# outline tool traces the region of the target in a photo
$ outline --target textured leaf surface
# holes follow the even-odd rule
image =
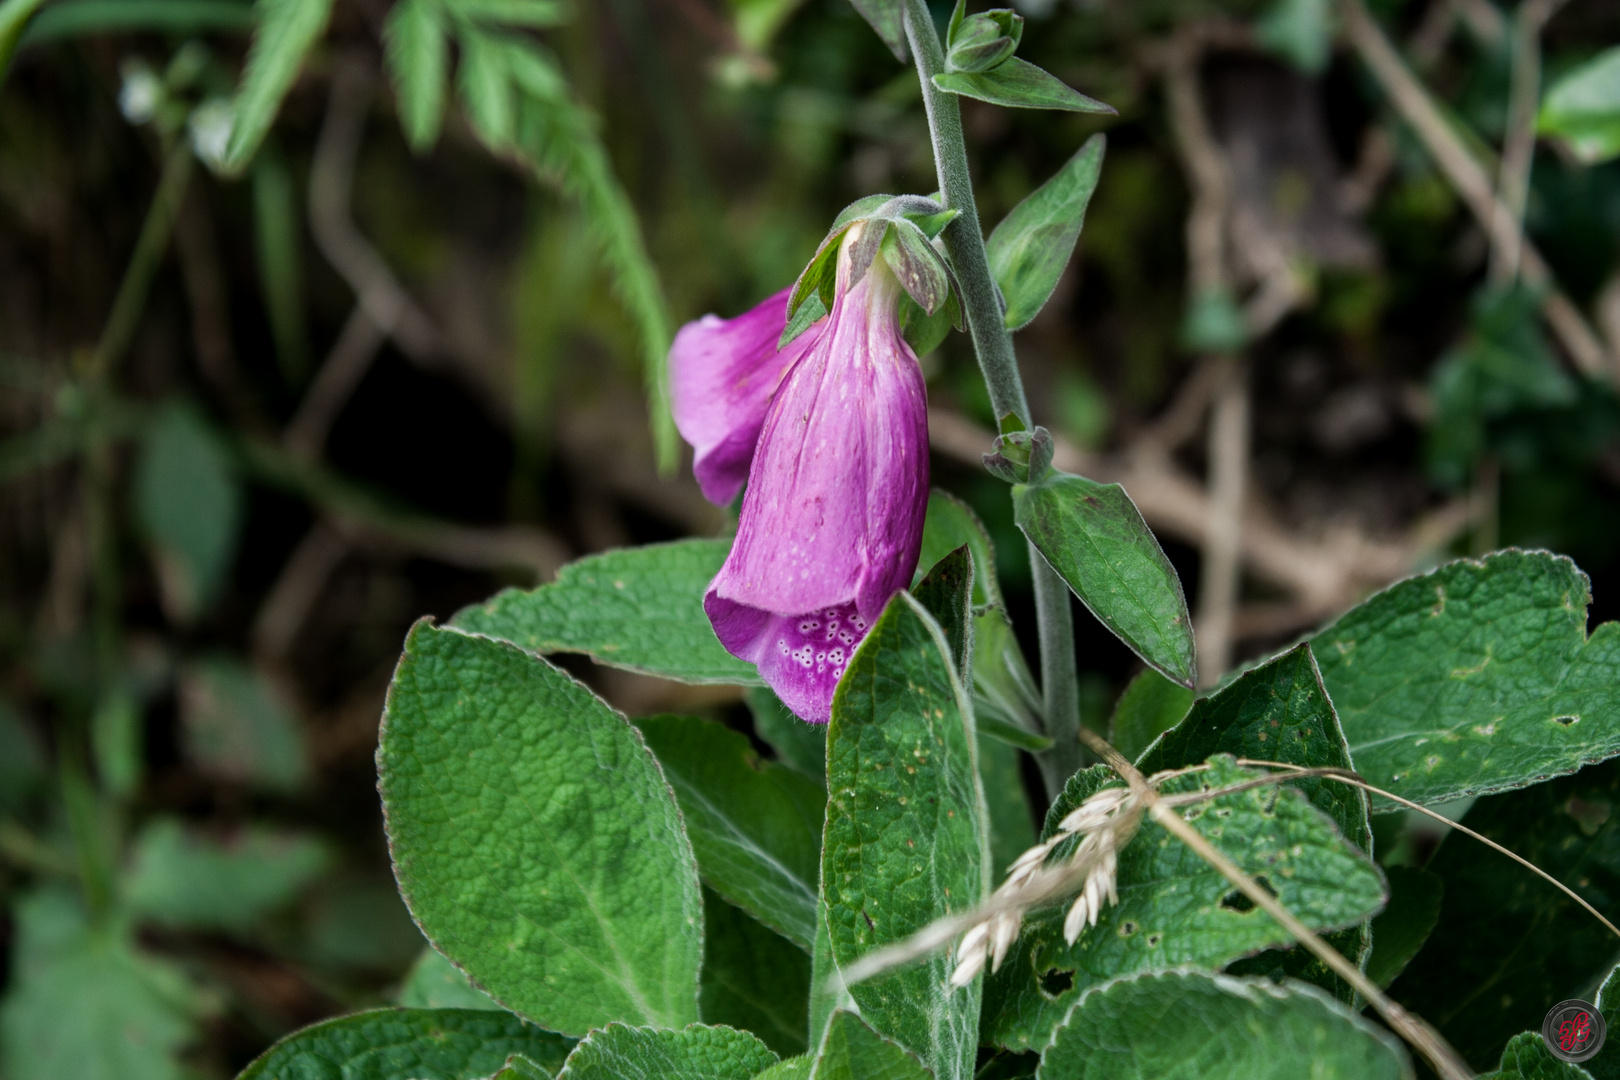
[[[808,1076],[812,1080],[931,1080],[934,1074],[924,1066],[918,1058],[896,1042],[886,1038],[853,1013],[839,1009],[833,1016]]]
[[[544,1070],[547,1077],[556,1074],[573,1041],[540,1029],[504,1011],[447,1009],[381,1009],[325,1021],[287,1036],[249,1065],[238,1080],[287,1080],[294,1077],[320,1077],[324,1080],[474,1080],[497,1072],[511,1054],[521,1054]]]
[[[575,1035],[622,1017],[674,1027],[695,1018],[702,915],[696,865],[673,795],[638,732],[585,688],[545,662],[510,645],[421,623],[413,628],[389,693],[379,751],[379,780],[400,891],[427,936],[498,1002],[554,1030]]]
[[[899,941],[938,917],[979,903],[985,888],[984,824],[976,775],[969,707],[955,679],[943,632],[908,593],[897,594],[856,653],[835,694],[828,743],[829,804],[823,844],[822,885],[832,960],[844,965],[877,946]],[[850,990],[865,1020],[881,1033],[918,1053],[942,1080],[971,1077],[977,1041],[978,987],[949,992],[949,959],[938,954],[927,961],[860,984]]]
[[[1013,497],[1016,523],[1090,611],[1146,662],[1173,681],[1190,687],[1195,681],[1195,651],[1190,617],[1179,578],[1130,498],[1118,484],[1100,484],[1084,478],[1054,471],[1038,484],[1014,486]]]
[[[95,930],[85,922],[73,895],[49,890],[24,897],[14,908],[15,930],[12,972],[4,1001],[0,1003],[0,1072],[9,1080],[178,1080],[183,1076],[177,1055],[194,1036],[194,1020],[201,1014],[199,996],[176,967],[137,951],[124,933],[112,927]]]
[[[1347,746],[1308,646],[1301,645],[1248,672],[1211,697],[1196,701],[1188,715],[1143,754],[1139,765],[1147,773],[1195,764],[1217,753],[1298,765],[1351,768]],[[1342,834],[1364,852],[1372,851],[1367,796],[1358,789],[1324,779],[1309,778],[1290,782],[1333,819]],[[1354,997],[1350,987],[1310,953],[1297,947],[1284,954],[1264,953],[1233,965],[1232,974],[1290,976],[1310,980],[1348,1002]],[[1359,963],[1371,945],[1365,926],[1328,936],[1329,944]]]
[[[1521,787],[1620,753],[1620,623],[1603,623],[1588,639],[1585,632],[1590,584],[1570,560],[1544,552],[1508,550],[1477,560],[1461,560],[1393,586],[1354,609],[1311,638],[1325,684],[1337,710],[1357,770],[1373,784],[1424,804]],[[1374,811],[1396,809],[1375,796]]]
[[[249,161],[266,135],[310,48],[325,29],[333,0],[256,0],[255,13],[259,22],[234,106],[234,119],[226,154],[226,164],[239,169]]]
[[[1423,1015],[1478,1069],[1492,1066],[1510,1035],[1539,1028],[1548,1007],[1597,982],[1611,967],[1618,948],[1614,935],[1557,889],[1523,867],[1461,833],[1450,833],[1425,868],[1445,880],[1439,922],[1426,944],[1390,988],[1392,997]],[[1461,822],[1523,857],[1575,890],[1610,920],[1620,922],[1620,762],[1609,762],[1552,782],[1478,801]]]
[[[474,987],[465,975],[447,958],[430,946],[425,948],[407,975],[398,997],[398,1005],[418,1009],[474,1009],[497,1010],[501,1009],[486,994]]]
[[[1082,995],[1119,976],[1186,966],[1214,969],[1248,953],[1290,942],[1290,936],[1260,909],[1252,907],[1224,878],[1157,825],[1146,821],[1118,858],[1119,905],[1105,908],[1095,927],[1087,929],[1072,947],[1062,939],[1063,908],[1032,915],[1000,971],[985,981],[984,1037],[1018,1051],[1043,1046]],[[1283,904],[1315,930],[1358,923],[1382,905],[1385,890],[1380,873],[1301,792],[1284,787],[1253,789],[1185,808],[1182,816],[1247,872],[1262,877]],[[1098,790],[1120,783],[1105,766],[1097,766],[1074,775],[1048,815],[1048,835],[1061,818]],[[1220,757],[1207,772],[1166,781],[1161,790],[1168,792],[1219,788],[1259,774]]]
[[[779,1058],[752,1034],[727,1027],[694,1024],[677,1031],[614,1024],[593,1032],[577,1046],[558,1075],[558,1080],[747,1080],[776,1063]]]
[[[1107,139],[1100,133],[1089,139],[1054,175],[1022,201],[1000,221],[986,243],[991,271],[1006,300],[1005,326],[1016,331],[1032,321],[1052,295],[1080,236],[1086,209],[1098,181]]]
[[[146,824],[135,842],[131,868],[123,884],[124,899],[134,913],[170,927],[243,931],[266,914],[292,901],[329,863],[326,847],[309,835],[251,826],[224,841],[190,829],[174,818],[157,818]]]
[[[1497,1070],[1480,1076],[1480,1080],[1592,1080],[1593,1074],[1581,1066],[1559,1060],[1548,1049],[1539,1031],[1520,1033],[1510,1040],[1504,1049]]]
[[[988,71],[975,73],[958,72],[933,75],[934,85],[944,91],[1006,107],[1112,114],[1116,111],[1112,107],[1078,92],[1044,70],[1013,56],[999,66]]]
[[[1150,667],[1138,674],[1127,687],[1116,704],[1111,722],[1110,741],[1125,757],[1133,761],[1137,760],[1154,740],[1181,721],[1186,716],[1194,701],[1194,691],[1169,680]]]
[[[729,655],[719,643],[702,608],[702,595],[729,551],[729,540],[687,540],[612,551],[582,559],[561,569],[555,582],[531,591],[505,590],[486,603],[462,610],[452,622],[455,627],[510,641],[532,652],[583,652],[601,663],[684,682],[760,685],[755,667]]]
[[[788,766],[760,759],[746,737],[712,721],[686,717],[656,717],[635,721],[675,791],[703,877],[711,888],[808,952],[812,947],[820,856],[820,832],[825,811],[825,788]]]
[[[1038,1080],[1115,1080],[1122,1077],[1185,1080],[1411,1080],[1409,1057],[1392,1035],[1353,1014],[1313,987],[1296,983],[1279,986],[1267,980],[1244,980],[1191,972],[1174,972],[1124,979],[1093,993],[1057,1031],[1037,1074]]]
[[[1406,866],[1385,867],[1390,890],[1389,904],[1372,922],[1372,950],[1364,967],[1368,978],[1381,987],[1387,987],[1417,953],[1437,924],[1444,888],[1443,879],[1421,868]]]
[[[756,1075],[755,1080],[809,1080],[814,1063],[813,1059],[807,1055],[784,1060]]]
[[[700,1007],[705,1023],[726,1025],[754,1033],[774,1051],[787,1057],[807,1051],[808,1005],[812,960],[803,950],[711,892],[705,892],[705,959],[701,977]]]

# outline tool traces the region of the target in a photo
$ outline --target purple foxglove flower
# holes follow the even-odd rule
[[[927,497],[929,472],[925,383],[916,356],[901,335],[896,312],[901,288],[881,256],[875,259],[857,283],[849,286],[849,251],[859,225],[843,241],[835,302],[814,344],[790,367],[769,404],[754,454],[737,535],[728,558],[705,595],[704,606],[719,639],[731,654],[755,664],[764,680],[796,715],[815,724],[828,721],[834,689],[855,649],[894,593],[908,586],[918,558]]]
[[[789,288],[773,295],[746,313],[726,321],[711,314],[687,324],[677,333],[669,355],[672,409],[678,431],[695,449],[693,471],[706,499],[717,505],[728,505],[743,487],[771,398],[788,368],[816,342],[826,321],[818,322],[779,352],[776,345],[784,330]]]

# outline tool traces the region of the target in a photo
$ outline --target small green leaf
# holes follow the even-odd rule
[[[705,892],[705,958],[701,978],[701,1011],[706,1023],[726,1025],[755,1033],[776,1053],[786,1055],[805,1053],[812,960],[805,952],[712,892]]]
[[[1111,743],[1129,760],[1136,761],[1162,733],[1172,728],[1186,716],[1193,703],[1194,695],[1192,690],[1171,681],[1149,667],[1137,675],[1127,687],[1116,704],[1111,723]]]
[[[516,102],[509,69],[507,44],[501,36],[464,26],[459,31],[460,59],[458,70],[458,91],[463,108],[473,129],[488,148],[498,152],[508,150],[512,141],[516,120]]]
[[[412,149],[419,153],[431,148],[436,141],[442,124],[449,58],[447,41],[440,17],[440,6],[433,0],[401,0],[390,12],[385,28],[386,58],[398,102],[401,126]]]
[[[935,74],[932,81],[940,90],[1002,106],[1116,115],[1114,108],[1076,91],[1042,69],[1013,56],[994,69],[976,73],[959,72]]]
[[[1256,26],[1257,38],[1261,44],[1305,74],[1313,76],[1321,74],[1325,70],[1330,59],[1334,32],[1331,0],[1276,0]]]
[[[255,15],[258,23],[239,90],[234,102],[234,120],[224,162],[232,171],[245,167],[263,140],[314,42],[325,32],[333,0],[256,0]]]
[[[828,743],[829,804],[823,844],[822,883],[831,960],[844,966],[877,946],[899,942],[938,917],[977,905],[986,890],[985,826],[977,781],[970,706],[957,680],[945,633],[909,593],[897,593],[857,651],[834,696]],[[970,1077],[977,1045],[978,985],[951,993],[949,957],[938,953],[926,961],[849,988],[863,1018],[883,1034],[920,1054],[942,1080]]]
[[[422,952],[407,974],[398,996],[398,1004],[403,1007],[418,1009],[475,1009],[505,1011],[474,985],[448,958],[429,945]]]
[[[590,1033],[570,1055],[556,1080],[751,1080],[759,1072],[777,1063],[778,1057],[750,1033],[729,1028],[692,1024],[681,1030],[630,1027],[618,1022]]]
[[[1190,302],[1181,331],[1181,344],[1190,351],[1209,353],[1227,353],[1241,349],[1248,340],[1249,331],[1242,312],[1228,291],[1220,287],[1200,291]]]
[[[759,759],[747,737],[715,722],[689,717],[660,716],[635,721],[675,791],[703,878],[711,888],[808,952],[812,948],[820,856],[820,833],[827,795],[821,784],[784,765]]]
[[[179,689],[184,746],[190,759],[201,772],[222,779],[282,791],[296,791],[308,777],[308,764],[296,716],[274,687],[253,670],[234,658],[219,656],[195,661],[181,670]]]
[[[1620,46],[1614,46],[1563,75],[1550,86],[1544,95],[1538,120],[1538,132],[1561,138],[1581,161],[1596,163],[1620,156]]]
[[[1191,620],[1178,576],[1126,491],[1118,484],[1103,484],[1054,470],[1038,483],[1016,485],[1013,490],[1015,520],[1022,531],[1092,613],[1142,659],[1176,683],[1192,687],[1196,673]]]
[[[1438,922],[1445,882],[1435,874],[1412,866],[1394,866],[1384,868],[1390,889],[1390,900],[1385,909],[1372,920],[1372,949],[1364,968],[1368,978],[1381,987],[1387,987],[1417,953]]]
[[[251,3],[228,0],[64,0],[51,4],[30,23],[21,43],[25,47],[45,41],[98,33],[158,32],[181,35],[215,32],[247,33],[254,26],[254,8]]]
[[[1036,1076],[1041,1080],[1108,1080],[1128,1076],[1172,1080],[1267,1080],[1310,1076],[1314,1080],[1410,1080],[1413,1074],[1407,1053],[1395,1037],[1311,987],[1295,983],[1278,986],[1267,980],[1244,980],[1193,972],[1169,972],[1122,979],[1097,991],[1058,1028]]]
[[[322,1022],[284,1037],[241,1072],[237,1080],[284,1080],[291,1077],[330,1077],[345,1080],[479,1080],[501,1069],[511,1055],[520,1054],[543,1069],[545,1077],[554,1075],[572,1046],[572,1040],[540,1029],[505,1011],[453,1009],[377,1009]]]
[[[825,779],[826,726],[804,722],[786,708],[770,689],[765,687],[750,687],[744,696],[755,723],[756,734],[776,751],[779,760],[823,784]]]
[[[186,621],[204,612],[218,592],[234,558],[242,517],[242,497],[227,452],[207,423],[189,406],[173,402],[159,412],[148,432],[136,470],[135,493],[141,527],[153,549],[166,608],[177,618]]]
[[[862,16],[901,63],[908,62],[909,53],[904,24],[904,0],[850,0],[853,7]]]
[[[1592,1080],[1595,1074],[1580,1066],[1559,1060],[1548,1049],[1539,1031],[1528,1031],[1515,1036],[1504,1049],[1497,1070],[1480,1076],[1479,1080]]]
[[[412,630],[389,692],[378,753],[379,781],[399,888],[423,932],[498,1002],[563,1033],[580,1033],[620,1018],[673,1027],[696,1016],[697,972],[701,955],[701,901],[694,857],[669,786],[636,730],[582,686],[554,667],[507,644],[419,622]]]
[[[1106,146],[1106,137],[1101,134],[1092,136],[1052,177],[1024,199],[998,224],[986,244],[991,271],[1006,300],[1005,325],[1015,331],[1029,324],[1051,297],[1080,235],[1087,207],[1097,184]]]
[[[729,655],[716,639],[702,606],[704,591],[723,563],[730,546],[729,540],[694,539],[600,553],[562,567],[555,582],[530,591],[507,589],[487,602],[461,610],[451,624],[464,630],[506,640],[535,653],[580,652],[603,664],[689,683],[758,686],[761,682],[754,667]]]
[[[1598,982],[1614,965],[1615,935],[1567,896],[1530,871],[1466,835],[1448,834],[1425,868],[1445,881],[1439,916],[1432,934],[1390,989],[1396,999],[1434,1024],[1459,1052],[1478,1068],[1494,1062],[1511,1034],[1538,1029],[1549,1006]],[[1614,883],[1620,880],[1620,761],[1612,761],[1527,789],[1479,799],[1461,822],[1532,863],[1579,894],[1612,920],[1620,919]]]
[[[1140,972],[1189,967],[1214,970],[1246,954],[1291,943],[1291,937],[1265,913],[1249,904],[1220,873],[1148,820],[1118,855],[1118,905],[1105,907],[1095,927],[1087,929],[1071,947],[1063,939],[1064,906],[1032,915],[999,972],[985,980],[983,1038],[1012,1050],[1040,1049],[1078,1001],[1111,980]],[[1261,787],[1187,807],[1182,816],[1246,872],[1260,877],[1287,908],[1316,931],[1355,925],[1381,907],[1385,894],[1379,869],[1346,840],[1331,820],[1294,789]],[[1073,776],[1048,814],[1045,836],[1052,835],[1059,820],[1100,789],[1121,783],[1106,766],[1094,766]],[[1206,772],[1166,780],[1164,793],[1219,789],[1260,775],[1221,755]]]
[[[145,824],[135,842],[131,868],[123,885],[124,898],[134,914],[168,927],[243,932],[269,913],[289,903],[328,866],[329,858],[324,845],[311,836],[251,826],[223,841],[186,827],[175,818],[156,818]]]
[[[934,1074],[913,1054],[900,1044],[885,1037],[851,1011],[839,1010],[834,1013],[808,1075],[809,1080],[932,1080]]]
[[[93,928],[80,910],[75,895],[53,889],[25,895],[14,906],[15,930],[12,974],[0,1011],[0,1072],[9,1080],[178,1080],[184,1075],[177,1055],[195,1037],[195,1021],[206,1011],[205,1001],[177,967],[136,950],[125,929],[113,924]]]
[[[1532,784],[1620,752],[1620,624],[1604,623],[1586,635],[1589,582],[1569,559],[1544,552],[1506,550],[1475,560],[1460,560],[1390,587],[1350,611],[1310,639],[1325,682],[1344,729],[1356,769],[1371,783],[1419,803],[1430,804]],[[1388,812],[1398,807],[1375,795],[1374,812]]]

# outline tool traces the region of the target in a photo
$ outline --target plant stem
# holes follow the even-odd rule
[[[188,142],[182,137],[176,139],[168,150],[158,188],[114,300],[113,305],[91,363],[92,378],[105,378],[131,342],[145,307],[152,280],[166,248],[194,166],[194,159]]]
[[[991,271],[976,207],[957,97],[936,88],[932,77],[944,70],[944,52],[925,0],[904,0],[906,30],[921,86],[943,202],[960,213],[941,234],[960,283],[962,304],[998,425],[1011,414],[1025,431],[1033,427],[1011,337],[1004,323],[1002,306]],[[1031,543],[1028,549],[1037,607],[1045,733],[1055,744],[1037,757],[1049,795],[1055,798],[1068,776],[1082,764],[1077,674],[1074,657],[1073,614],[1067,586]]]

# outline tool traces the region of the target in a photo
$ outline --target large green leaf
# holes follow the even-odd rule
[[[1123,487],[1051,470],[1037,483],[1015,485],[1012,492],[1017,525],[1093,614],[1141,658],[1176,683],[1191,687],[1195,681],[1195,650],[1190,617],[1178,575]]]
[[[681,1030],[631,1027],[616,1023],[590,1033],[570,1055],[557,1080],[748,1080],[777,1062],[778,1057],[750,1033],[729,1028],[693,1024]]]
[[[1544,96],[1537,126],[1541,133],[1560,137],[1581,160],[1599,162],[1620,155],[1620,45],[1608,49],[1562,76],[1549,87]]]
[[[785,1055],[803,1054],[807,1050],[808,1002],[812,962],[803,950],[711,892],[705,892],[705,960],[702,972],[700,1006],[705,1023],[729,1025],[756,1034],[775,1052]]]
[[[227,166],[236,170],[245,166],[261,144],[313,44],[325,31],[333,0],[256,0],[255,13],[258,23],[239,90],[233,104],[233,123],[225,158]]]
[[[265,915],[290,902],[329,865],[325,845],[305,834],[248,826],[225,841],[186,827],[177,818],[154,818],[143,827],[135,843],[131,868],[123,884],[124,899],[134,913],[166,926],[195,929],[245,931]]]
[[[520,1054],[552,1076],[561,1065],[574,1041],[543,1030],[505,1011],[453,1009],[378,1009],[322,1022],[283,1038],[248,1066],[237,1080],[286,1080],[293,1077],[319,1077],[323,1080],[476,1080],[501,1069],[509,1055]]]
[[[505,590],[487,602],[460,611],[451,624],[458,628],[506,640],[537,653],[574,652],[589,654],[596,662],[688,683],[760,685],[755,667],[728,654],[715,636],[701,605],[704,591],[725,560],[730,541],[697,539],[611,551],[582,559],[561,569],[555,582],[531,591]]]
[[[1116,111],[1112,107],[1078,92],[1044,70],[1017,57],[1012,57],[997,67],[983,72],[952,72],[933,75],[934,85],[940,90],[1006,107],[1112,114]]]
[[[1214,696],[1196,701],[1186,717],[1142,754],[1139,766],[1148,773],[1195,764],[1217,753],[1305,766],[1351,768],[1345,740],[1308,645],[1301,645],[1246,673]],[[1372,852],[1367,796],[1359,789],[1324,779],[1309,778],[1291,782],[1334,821],[1343,835],[1365,852]],[[1282,956],[1267,952],[1234,965],[1234,974],[1292,975],[1319,984],[1349,1002],[1354,991],[1310,952],[1296,948]],[[1329,936],[1329,944],[1358,962],[1367,955],[1371,940],[1363,925]]]
[[[826,789],[796,770],[758,757],[747,737],[711,721],[687,717],[660,716],[635,721],[675,791],[703,877],[711,888],[808,952],[812,946],[820,855],[820,830],[825,811]]]
[[[1435,1024],[1476,1068],[1493,1064],[1510,1034],[1539,1028],[1548,1007],[1596,983],[1612,965],[1620,944],[1611,932],[1567,896],[1525,868],[1462,833],[1448,835],[1426,867],[1445,881],[1436,930],[1390,989],[1391,995]],[[1613,921],[1620,921],[1620,760],[1521,791],[1480,799],[1461,822],[1519,855],[1570,887]]]
[[[1592,1080],[1593,1074],[1581,1066],[1559,1060],[1549,1051],[1539,1031],[1520,1033],[1510,1040],[1504,1049],[1497,1070],[1483,1075],[1478,1080]]]
[[[1110,725],[1110,741],[1125,757],[1133,761],[1137,760],[1159,736],[1176,725],[1186,716],[1194,701],[1193,691],[1167,679],[1151,667],[1139,673],[1128,685],[1116,704]]]
[[[1310,639],[1325,683],[1338,713],[1357,770],[1373,784],[1425,804],[1522,787],[1620,753],[1620,624],[1606,622],[1586,637],[1589,582],[1569,559],[1544,552],[1506,550],[1478,560],[1461,560],[1394,585],[1350,611]],[[1374,812],[1396,809],[1393,803],[1374,797]]]
[[[12,973],[6,995],[0,1006],[0,1074],[11,1080],[179,1080],[184,1075],[177,1055],[195,1035],[195,1021],[202,1012],[202,998],[175,966],[136,950],[126,930],[116,925],[90,926],[71,893],[48,889],[25,897],[14,907],[15,931]]]
[[[1416,867],[1399,865],[1384,868],[1390,889],[1390,903],[1371,923],[1372,949],[1366,960],[1365,973],[1378,986],[1387,987],[1419,951],[1438,921],[1445,883],[1437,875]]]
[[[397,1004],[408,1008],[425,1009],[474,1009],[499,1010],[498,1006],[486,994],[474,987],[464,974],[447,958],[430,946],[424,949],[408,973],[398,995]]]
[[[913,1054],[897,1043],[884,1037],[854,1013],[839,1009],[834,1013],[808,1075],[809,1080],[931,1080],[934,1074]]]
[[[1413,1076],[1407,1053],[1394,1037],[1306,984],[1234,979],[1193,972],[1170,972],[1123,979],[1093,993],[1057,1030],[1036,1076],[1041,1080],[1113,1080],[1124,1077],[1181,1080],[1408,1080]]]
[[[975,764],[971,706],[956,678],[944,632],[909,593],[896,595],[858,650],[835,693],[828,742],[829,800],[823,846],[822,879],[831,961],[844,966],[875,947],[902,940],[940,916],[976,906],[986,891],[985,827]],[[920,1055],[942,1080],[971,1077],[977,1041],[978,987],[950,992],[950,958],[937,954],[925,962],[865,982],[849,989],[864,1019],[879,1031]]]
[[[983,1033],[987,1041],[1018,1050],[1041,1048],[1076,1003],[1099,986],[1121,976],[1186,966],[1213,970],[1244,955],[1292,941],[1287,932],[1235,890],[1225,878],[1158,826],[1148,821],[1118,855],[1118,905],[1107,907],[1071,947],[1062,937],[1063,908],[1032,914],[1000,971],[985,981]],[[1331,819],[1291,787],[1250,789],[1186,808],[1182,816],[1246,872],[1261,877],[1279,900],[1314,930],[1351,926],[1375,912],[1385,899],[1381,873],[1340,832]],[[1107,767],[1097,766],[1074,775],[1048,815],[1047,836],[1062,817],[1100,789],[1120,783]],[[1257,775],[1222,756],[1207,771],[1166,781],[1160,789],[1168,793],[1224,787]]]
[[[1091,138],[1049,179],[1011,210],[998,224],[987,241],[987,252],[992,273],[1006,301],[1004,324],[1013,331],[1028,325],[1051,297],[1081,233],[1086,208],[1098,182],[1107,139],[1099,133]]]
[[[636,730],[582,686],[551,665],[504,643],[422,623],[413,627],[390,689],[378,753],[379,779],[399,889],[426,935],[498,1002],[554,1030],[574,1035],[618,1019],[675,1027],[695,1019],[703,918],[696,865],[672,792]]]

